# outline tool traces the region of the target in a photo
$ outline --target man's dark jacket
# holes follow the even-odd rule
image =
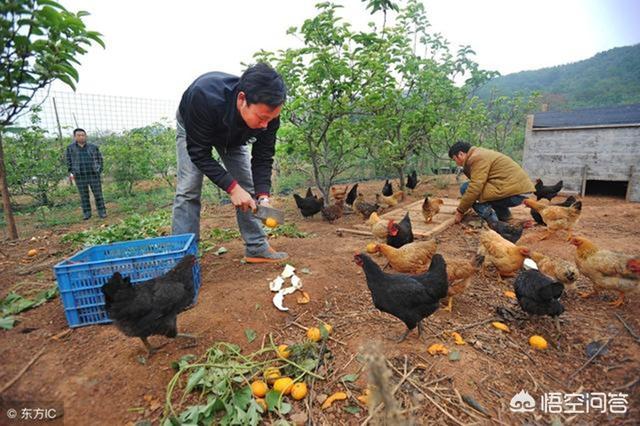
[[[237,98],[239,77],[220,72],[210,72],[197,78],[183,94],[179,107],[179,112],[185,127],[187,138],[186,142],[187,150],[192,161],[211,181],[226,191],[230,191],[236,184],[234,177],[221,166],[212,156],[212,147],[223,153],[230,148],[252,143],[252,154],[251,167],[253,176],[255,195],[269,194],[271,186],[271,174],[275,145],[276,133],[280,124],[279,118],[272,120],[266,129],[250,129],[243,121],[237,109]]]
[[[75,141],[66,147],[66,157],[68,172],[72,173],[76,176],[81,174],[81,156],[80,149],[86,149],[87,153],[91,160],[91,168],[94,173],[99,174],[103,171],[103,158],[97,146],[93,144],[87,143],[84,148],[81,148]]]

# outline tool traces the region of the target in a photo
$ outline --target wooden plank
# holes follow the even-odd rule
[[[336,231],[337,234],[340,235],[343,233],[348,233],[363,236],[374,236],[371,232],[352,229],[346,228],[337,228]]]
[[[424,238],[431,238],[435,236],[443,231],[448,228],[455,223],[455,217],[451,217],[437,226],[427,233],[421,236]]]

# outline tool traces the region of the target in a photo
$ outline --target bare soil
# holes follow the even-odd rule
[[[187,353],[201,354],[217,340],[236,343],[249,353],[260,348],[262,337],[271,332],[277,342],[291,343],[303,340],[304,330],[290,324],[293,319],[306,326],[315,326],[320,319],[333,324],[335,341],[330,341],[336,375],[359,372],[365,366],[354,355],[366,352],[371,341],[380,341],[384,355],[401,373],[416,367],[409,379],[419,387],[429,388],[425,395],[406,380],[394,395],[404,410],[417,424],[548,424],[555,419],[565,424],[638,424],[640,405],[638,378],[640,371],[640,342],[624,327],[618,316],[640,334],[640,296],[632,294],[620,309],[607,305],[616,295],[604,292],[599,298],[581,299],[573,289],[562,298],[565,309],[558,334],[549,318],[510,321],[511,334],[500,332],[486,322],[496,317],[496,307],[506,307],[519,313],[519,307],[503,294],[513,283],[500,284],[491,276],[477,276],[469,290],[454,300],[453,313],[440,310],[426,320],[426,334],[419,339],[414,331],[402,344],[388,339],[405,331],[402,322],[374,309],[362,271],[353,262],[354,250],[363,250],[370,239],[351,235],[337,236],[334,229],[362,222],[356,215],[348,215],[331,225],[317,217],[305,221],[297,211],[291,196],[274,202],[286,210],[287,219],[314,236],[302,239],[276,238],[271,245],[290,254],[290,263],[312,273],[300,275],[312,302],[297,306],[294,295],[287,298],[288,313],[279,312],[273,307],[267,283],[281,272],[282,265],[247,265],[240,262],[244,247],[239,239],[223,244],[230,251],[219,257],[208,251],[202,258],[202,285],[197,305],[179,316],[179,329],[198,336],[197,347],[182,349],[180,341],[172,341],[143,365],[137,359],[146,353],[139,340],[125,337],[113,325],[82,327],[55,341],[52,337],[68,329],[59,297],[18,316],[19,322],[11,331],[0,331],[0,387],[15,377],[42,347],[45,351],[17,382],[0,395],[1,400],[39,400],[64,402],[64,424],[132,424],[145,418],[157,425],[161,417],[167,384],[174,373],[169,364]],[[94,220],[65,229],[38,231],[20,224],[26,237],[16,242],[3,241],[0,256],[0,297],[14,287],[41,289],[55,280],[51,266],[76,251],[59,240],[68,231],[101,224]],[[585,197],[583,212],[575,232],[592,238],[602,247],[630,253],[640,254],[640,205],[605,197]],[[509,410],[510,399],[523,389],[539,401],[542,393],[621,392],[629,394],[627,414],[564,414],[554,417],[539,410],[531,414],[514,413]],[[438,236],[440,254],[472,259],[477,247],[477,233],[465,233],[457,224]],[[573,260],[575,248],[558,237],[539,242],[543,229],[528,229],[519,243],[547,254]],[[325,412],[312,400],[313,419],[322,424],[360,424],[368,415],[365,405],[359,415],[346,413],[339,402]],[[201,227],[235,227],[235,216],[230,206],[206,206]],[[435,195],[457,197],[457,188],[451,176],[449,187],[438,189],[433,181],[420,185],[402,204],[409,204],[429,192]],[[592,341],[610,339],[608,351],[578,371],[588,360],[584,348]],[[459,362],[442,355],[430,356],[425,349],[435,342],[460,351]],[[547,351],[534,351],[527,343],[533,334],[543,335],[551,344]],[[315,393],[331,394],[343,387],[332,380],[315,382]],[[362,373],[350,389],[356,397],[367,387],[367,375]],[[359,185],[369,199],[382,188],[382,181]],[[461,397],[471,397],[487,411],[485,416],[462,401]],[[456,347],[449,332],[457,329],[468,344]],[[250,327],[260,336],[249,345],[243,332]],[[577,288],[584,290],[592,288],[587,278],[580,277]],[[294,403],[294,413],[307,411],[303,403]],[[394,371],[389,392],[401,378]],[[26,255],[34,247],[41,252],[32,258]],[[152,338],[158,344],[163,338]]]

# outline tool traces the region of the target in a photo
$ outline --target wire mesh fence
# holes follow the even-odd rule
[[[63,137],[71,133],[73,129],[79,127],[84,129],[91,134],[98,134],[116,132],[147,126],[153,123],[162,121],[171,126],[175,125],[175,114],[178,104],[178,100],[155,99],[79,93],[50,91],[38,93],[32,105],[40,105],[40,110],[38,114],[41,120],[39,125],[52,135],[57,135],[62,132]],[[16,125],[20,127],[30,126],[32,112],[27,112],[16,121]]]

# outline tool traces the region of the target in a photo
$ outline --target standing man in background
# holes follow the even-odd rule
[[[89,186],[93,193],[98,214],[102,219],[107,217],[101,186],[101,173],[103,169],[103,158],[97,146],[86,142],[87,137],[84,129],[76,128],[73,132],[74,142],[69,145],[66,150],[66,158],[70,182],[75,181],[80,195],[83,219],[87,220],[91,218],[91,208],[89,190]]]
[[[183,94],[176,117],[177,121],[177,183],[173,211],[172,234],[193,233],[199,238],[200,228],[201,194],[204,174],[219,187],[227,192],[236,211],[236,219],[245,244],[245,260],[249,263],[278,262],[288,258],[287,253],[274,250],[269,244],[261,222],[252,213],[257,204],[269,206],[270,202],[271,177],[276,135],[280,124],[279,115],[286,98],[286,88],[281,76],[267,64],[259,63],[250,67],[239,77],[221,72],[211,72],[198,77]],[[215,147],[224,167],[211,155]]]

